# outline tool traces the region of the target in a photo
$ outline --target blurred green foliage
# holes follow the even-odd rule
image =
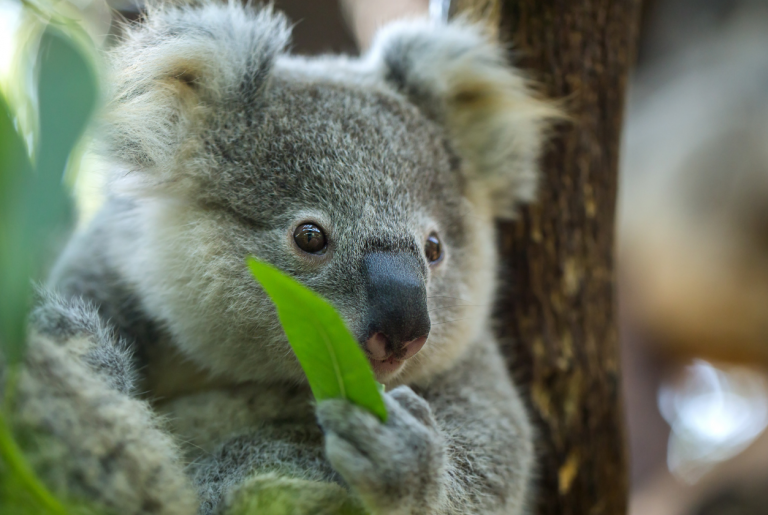
[[[38,127],[33,152],[27,147],[12,106],[0,94],[0,293],[0,363],[3,371],[5,397],[0,414],[0,505],[4,514],[23,515],[81,515],[96,513],[80,503],[62,502],[49,492],[33,471],[15,437],[10,417],[18,365],[22,361],[26,336],[26,321],[32,295],[32,279],[37,277],[50,252],[47,246],[53,235],[71,226],[72,205],[63,185],[63,178],[71,152],[81,137],[96,106],[98,91],[93,49],[89,39],[77,25],[62,20],[46,19],[36,54],[22,60],[17,76],[33,71],[37,85]]]
[[[0,292],[0,345],[6,360],[18,362],[24,337],[24,322],[27,309],[29,274],[29,267],[24,255],[17,249],[23,235],[23,228],[15,221],[20,209],[18,195],[24,184],[32,178],[32,168],[23,139],[15,130],[12,112],[4,98],[0,95]]]
[[[72,204],[63,187],[63,176],[71,151],[82,135],[96,104],[98,94],[92,50],[82,43],[89,40],[76,25],[49,23],[42,34],[36,58],[29,66],[34,68],[37,79],[38,129],[35,139],[35,147],[31,160],[23,138],[18,132],[11,107],[2,98],[0,128],[2,136],[0,147],[0,289],[0,349],[11,364],[20,361],[24,340],[24,330],[30,295],[30,278],[37,277],[48,253],[48,245],[54,235],[71,225]]]

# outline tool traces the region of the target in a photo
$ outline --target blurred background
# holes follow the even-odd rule
[[[625,392],[632,462],[632,515],[752,515],[768,513],[768,381],[765,370],[768,365],[768,2],[757,0],[645,0],[639,56],[630,91],[622,155],[618,235],[619,288]]]
[[[768,515],[768,238],[768,0],[644,0],[639,57],[630,88],[622,155],[617,246],[625,394],[632,465],[631,515]],[[294,51],[307,54],[331,52],[356,53],[359,45],[365,46],[379,21],[396,12],[426,12],[428,0],[279,0],[274,3],[295,22]],[[23,98],[25,78],[14,75],[12,64],[26,45],[34,44],[34,30],[30,29],[19,0],[0,0],[0,88],[9,98]],[[71,0],[56,3],[58,10],[83,22],[97,46],[108,46],[120,35],[119,19],[137,19],[141,7],[128,0]],[[85,158],[75,185],[81,220],[88,218],[99,204],[99,166]]]

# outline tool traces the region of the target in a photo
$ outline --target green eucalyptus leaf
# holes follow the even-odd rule
[[[62,186],[63,174],[72,149],[82,134],[95,105],[96,97],[96,78],[80,29],[72,24],[57,25],[49,24],[42,37],[37,63],[39,84],[38,95],[40,120],[34,164],[29,159],[27,146],[19,132],[13,110],[0,94],[0,378],[3,401],[0,410],[0,511],[22,515],[72,515],[97,514],[95,510],[81,502],[66,503],[54,496],[36,475],[16,437],[11,419],[17,365],[23,358],[27,314],[31,295],[31,278],[38,274],[48,254],[44,251],[55,230],[67,226],[70,218],[70,203]],[[31,67],[32,60],[28,59],[25,64]]]
[[[29,258],[20,247],[20,243],[23,239],[23,229],[18,222],[19,213],[21,209],[20,191],[26,180],[33,175],[25,143],[16,130],[12,111],[4,98],[0,94],[0,293],[0,354],[12,364],[20,361],[23,350],[24,332],[29,292]]]
[[[84,131],[96,105],[98,94],[93,54],[93,49],[87,37],[77,25],[72,24],[62,25],[49,24],[43,34],[40,42],[37,60],[39,122],[38,166],[42,169],[54,171],[59,178],[63,172],[70,153]]]
[[[23,353],[26,314],[29,307],[31,278],[39,276],[42,267],[49,262],[51,239],[71,225],[72,205],[63,187],[63,175],[71,152],[83,133],[96,104],[97,94],[96,75],[85,37],[80,28],[73,24],[48,24],[42,36],[36,61],[38,82],[39,127],[34,162],[30,164],[26,145],[16,126],[13,113],[4,99],[0,109],[0,223],[0,350],[11,364],[19,361]]]
[[[48,250],[43,247],[55,232],[68,226],[72,217],[72,204],[63,189],[63,179],[70,155],[82,135],[95,108],[98,94],[95,69],[88,40],[79,27],[73,24],[48,24],[41,38],[37,60],[39,126],[35,156],[35,185],[25,189],[28,231],[27,235],[29,246],[37,251]]]
[[[370,364],[338,313],[328,301],[272,266],[249,257],[247,263],[252,273],[276,305],[280,320],[287,337],[306,375],[314,396],[318,401],[334,398],[343,398],[374,413],[384,422],[387,417],[386,408]]]

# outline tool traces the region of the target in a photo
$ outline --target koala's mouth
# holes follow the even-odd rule
[[[405,361],[404,359],[398,359],[393,356],[391,356],[383,360],[376,360],[370,357],[368,359],[378,380],[381,380],[392,375],[401,369]]]
[[[405,362],[421,350],[427,340],[426,336],[421,337],[407,343],[399,348],[397,353],[389,350],[389,345],[385,346],[376,340],[381,337],[377,333],[366,342],[366,353],[376,376],[380,380],[391,376],[401,369]]]

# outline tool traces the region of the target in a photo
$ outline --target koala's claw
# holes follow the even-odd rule
[[[384,424],[373,414],[344,400],[329,400],[321,402],[317,408],[318,420],[325,432],[325,451],[329,461],[361,499],[371,513],[423,514],[432,512],[441,502],[444,495],[444,474],[446,454],[442,435],[426,402],[409,388],[401,386],[383,395],[389,416]]]
[[[437,430],[437,425],[427,401],[418,395],[410,388],[406,386],[401,386],[396,388],[389,393],[389,397],[395,401],[409,412],[414,417],[429,427]],[[389,409],[389,402],[387,406]]]

